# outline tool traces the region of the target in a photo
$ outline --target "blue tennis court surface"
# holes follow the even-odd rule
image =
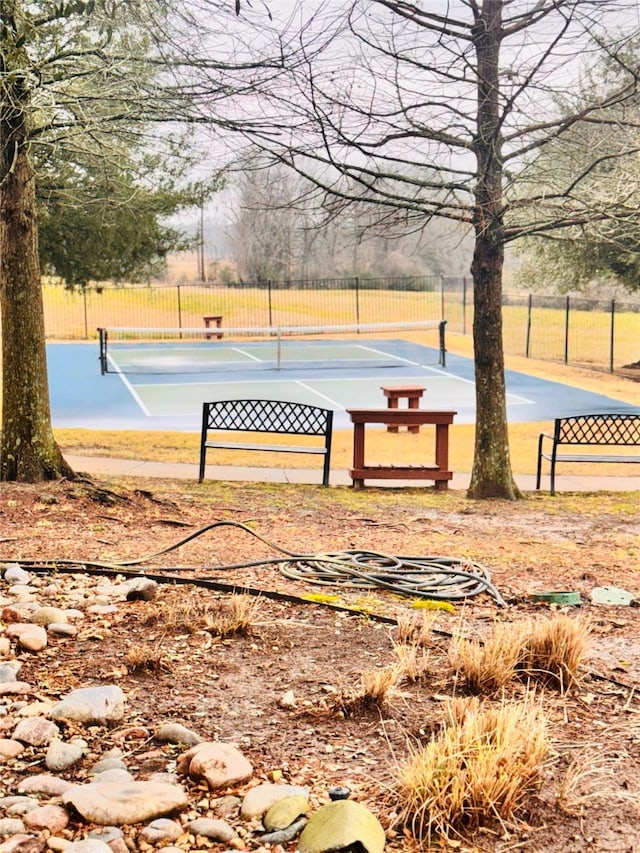
[[[380,385],[420,384],[426,388],[421,405],[425,408],[457,410],[456,424],[475,422],[475,396],[473,360],[447,353],[446,369],[438,366],[438,350],[401,339],[350,341],[295,342],[295,357],[276,368],[272,350],[259,343],[196,345],[207,349],[207,363],[195,363],[185,344],[133,345],[110,353],[110,373],[101,376],[97,343],[47,344],[53,424],[57,427],[80,427],[92,429],[115,429],[199,431],[203,402],[239,398],[283,399],[334,408],[337,429],[351,426],[345,408],[386,406]],[[545,421],[570,414],[615,411],[634,411],[638,408],[612,398],[513,371],[506,372],[508,417],[511,422]]]

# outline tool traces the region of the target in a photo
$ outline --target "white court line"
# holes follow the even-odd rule
[[[249,358],[256,362],[261,363],[269,363],[264,361],[265,360],[252,355],[251,353],[237,347],[233,347],[232,350],[233,352],[237,352]],[[229,362],[235,364],[241,364],[241,362]]]
[[[108,353],[107,357],[125,386],[139,406],[145,416],[149,417],[153,417],[144,404],[142,400],[115,361],[114,361]]]
[[[344,411],[346,408],[328,396],[318,391],[301,380],[296,380],[295,384],[299,385],[312,393],[322,399],[336,407],[336,409]]]
[[[356,344],[354,348],[359,348],[376,354],[381,355],[391,362],[399,361],[410,365],[419,367],[424,366],[419,362],[402,357],[390,354],[372,347],[369,347],[362,344]]]

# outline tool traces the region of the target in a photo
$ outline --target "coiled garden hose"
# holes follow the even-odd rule
[[[130,569],[169,553],[211,530],[223,527],[233,527],[246,532],[283,556],[205,568],[206,571],[226,571],[262,566],[275,565],[285,577],[307,583],[331,586],[343,589],[386,589],[400,595],[437,601],[460,601],[484,592],[492,596],[498,606],[505,606],[505,601],[491,581],[489,571],[480,564],[459,558],[428,556],[393,556],[371,551],[351,550],[312,554],[297,554],[271,542],[241,522],[217,521],[200,528],[163,549],[134,559],[118,561],[31,560],[19,558],[11,561],[38,572],[82,573],[100,575],[140,575]],[[193,567],[171,567],[150,573],[144,570],[144,576],[162,583],[191,584],[219,590],[240,592],[291,601],[306,601],[304,597],[258,590],[238,584],[225,584],[203,577],[184,577],[183,572],[194,571]],[[354,608],[336,606],[349,612]]]

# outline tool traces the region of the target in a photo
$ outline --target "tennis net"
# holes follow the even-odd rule
[[[299,370],[339,368],[392,368],[405,367],[409,364],[435,364],[446,366],[445,321],[424,321],[412,323],[391,323],[360,325],[270,327],[256,328],[136,328],[130,327],[98,328],[100,373],[155,374],[205,373],[265,370]],[[405,335],[400,339],[389,337],[395,332]],[[409,340],[414,335],[419,341]]]

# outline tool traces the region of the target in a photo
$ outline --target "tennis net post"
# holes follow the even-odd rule
[[[106,328],[100,327],[97,329],[99,336],[99,360],[101,375],[105,375],[108,371],[107,356],[107,343],[108,333]]]

